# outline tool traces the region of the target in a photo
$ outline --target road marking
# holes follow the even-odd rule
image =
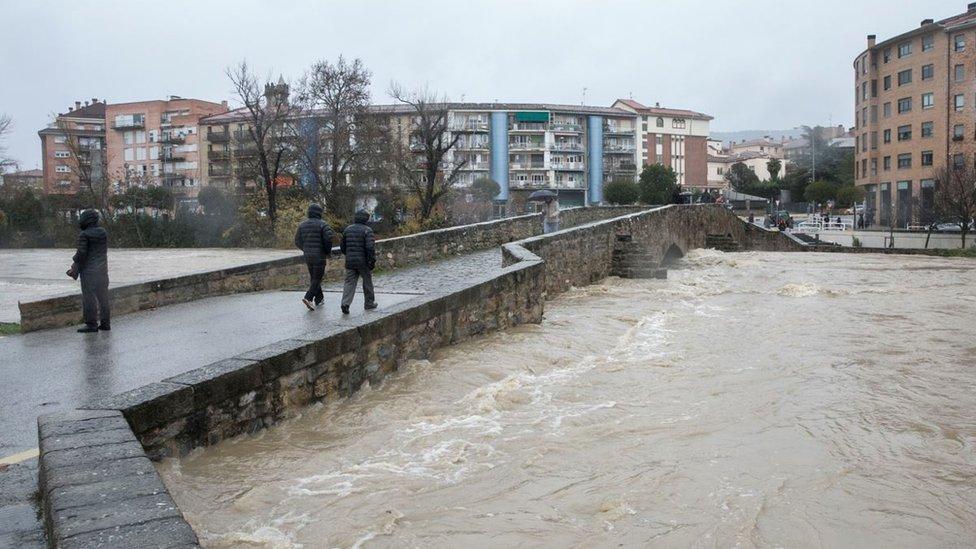
[[[35,448],[1,458],[0,459],[0,465],[13,465],[39,456],[39,448]]]

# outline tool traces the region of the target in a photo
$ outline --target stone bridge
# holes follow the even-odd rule
[[[802,245],[780,233],[750,225],[718,206],[668,206],[659,208],[585,209],[567,214],[564,223],[575,226],[550,234],[539,234],[540,219],[531,216],[425,233],[381,244],[381,259],[387,266],[423,264],[376,277],[379,291],[398,285],[404,290],[376,311],[332,318],[308,316],[294,308],[294,294],[264,292],[210,299],[205,307],[186,309],[201,316],[198,323],[187,323],[178,315],[168,321],[167,329],[214,332],[208,339],[154,328],[182,304],[119,318],[105,339],[120,338],[110,344],[85,346],[86,362],[70,362],[52,384],[74,408],[38,418],[40,492],[48,541],[53,546],[195,545],[198,540],[157,476],[150,460],[179,454],[270,426],[313,403],[347,397],[366,383],[377,383],[407,360],[428,357],[434,349],[508,327],[542,320],[545,300],[572,287],[591,284],[615,273],[630,276],[658,275],[668,262],[715,239],[745,250],[802,251]],[[119,292],[138,311],[143,303],[179,303],[189,297],[203,297],[210,286],[219,294],[239,290],[259,290],[289,280],[296,265],[285,262],[268,267],[234,270],[225,274],[233,283],[211,274],[192,275],[184,281],[150,284],[151,299],[138,298],[131,289]],[[60,346],[69,335],[50,330],[20,336],[20,354],[9,358],[0,349],[0,362],[19,363],[4,378],[35,369],[58,368],[57,359],[45,358],[45,345]],[[95,385],[103,361],[111,362],[110,375],[140,368],[140,376],[104,385],[113,389],[78,400],[69,395]],[[183,339],[210,361],[181,360],[175,341]],[[75,314],[66,301],[48,304],[58,325]],[[254,318],[269,315],[283,294],[289,305],[271,325]],[[127,346],[127,324],[141,325],[136,346]],[[78,381],[71,368],[92,368]],[[227,337],[242,325],[251,326],[247,332]],[[29,386],[7,390],[29,393]]]

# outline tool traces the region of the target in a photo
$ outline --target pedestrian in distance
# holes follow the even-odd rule
[[[312,203],[309,207],[307,218],[300,223],[297,229],[295,237],[295,245],[298,249],[302,250],[310,278],[309,287],[301,301],[310,311],[323,304],[324,294],[321,285],[325,270],[327,259],[331,253],[333,233],[328,224],[322,219],[323,209],[321,205]]]
[[[544,201],[543,208],[543,232],[546,234],[558,231],[559,229],[559,207],[558,200],[554,197],[549,197]]]
[[[72,259],[72,264],[66,274],[76,280],[80,277],[82,290],[84,327],[76,330],[80,333],[93,333],[100,330],[107,331],[111,329],[109,296],[108,291],[109,284],[107,255],[108,243],[107,231],[99,225],[99,211],[92,209],[82,211],[79,217],[79,226],[80,230],[77,240],[76,251]]]
[[[353,299],[359,279],[361,278],[365,302],[364,309],[369,310],[374,309],[378,306],[375,300],[374,290],[371,272],[375,267],[375,239],[372,229],[366,224],[370,216],[366,211],[360,210],[355,213],[354,222],[343,231],[340,246],[341,252],[345,257],[345,275],[341,305],[342,314],[349,314],[349,308]]]

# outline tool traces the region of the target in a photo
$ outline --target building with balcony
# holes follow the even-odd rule
[[[707,172],[708,157],[707,142],[709,136],[711,116],[700,112],[682,109],[663,108],[658,104],[651,108],[631,99],[619,99],[613,104],[614,108],[633,113],[636,117],[635,123],[640,125],[634,129],[639,137],[637,170],[642,170],[645,166],[656,163],[669,166],[676,172],[678,183],[688,190],[702,190],[710,188]]]
[[[77,101],[63,113],[59,113],[49,125],[38,132],[41,143],[42,155],[43,193],[48,194],[59,194],[72,195],[78,193],[84,181],[89,181],[94,168],[98,177],[105,144],[105,102],[94,98],[89,101]]]
[[[106,162],[109,180],[120,190],[130,186],[147,186],[160,185],[171,189],[178,201],[192,201],[197,195],[204,180],[204,165],[200,158],[201,140],[199,134],[199,122],[201,118],[228,111],[227,104],[172,96],[168,99],[114,104],[106,106]]]
[[[924,222],[934,203],[936,174],[944,167],[963,166],[976,161],[976,99],[972,86],[976,79],[976,3],[969,3],[966,12],[938,21],[926,19],[917,27],[879,43],[873,34],[867,36],[867,49],[856,56],[853,63],[855,91],[855,183],[866,191],[865,206],[867,223],[882,226],[904,227],[914,222]]]

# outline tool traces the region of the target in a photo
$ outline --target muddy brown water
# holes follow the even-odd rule
[[[692,252],[665,281],[609,280],[564,294],[546,305],[546,320],[441,350],[429,361],[413,361],[389,379],[346,400],[310,408],[300,417],[253,436],[241,437],[159,465],[164,479],[205,545],[216,547],[973,547],[976,537],[976,261],[908,256]]]

